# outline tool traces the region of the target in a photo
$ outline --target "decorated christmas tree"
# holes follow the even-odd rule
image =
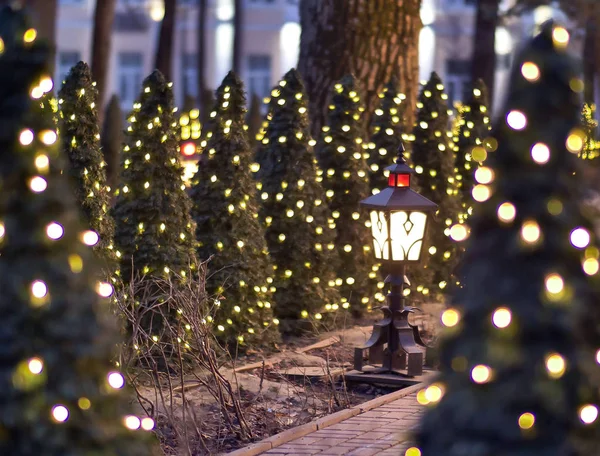
[[[580,95],[569,86],[578,76],[576,65],[566,52],[569,33],[563,28],[548,23],[541,33],[521,52],[513,71],[504,113],[492,135],[499,147],[489,155],[484,171],[486,184],[479,188],[487,196],[470,217],[471,233],[462,268],[467,281],[456,297],[457,307],[445,311],[441,320],[447,328],[441,344],[441,374],[436,382],[418,396],[422,403],[430,403],[416,435],[416,448],[410,453],[425,456],[536,455],[545,456],[588,455],[597,453],[598,439],[592,437],[588,451],[577,450],[576,443],[598,431],[597,380],[596,350],[598,346],[598,249],[592,246],[593,236],[589,221],[583,215],[579,201],[579,183],[573,176],[578,154],[584,144],[583,132],[579,128]],[[583,334],[593,348],[587,352],[576,341]],[[587,314],[583,322],[575,323],[577,313]]]
[[[121,183],[115,203],[114,214],[116,224],[115,241],[121,263],[121,275],[125,281],[131,280],[132,274],[165,274],[172,270],[179,274],[185,274],[194,255],[195,239],[195,229],[190,213],[192,204],[182,181],[182,167],[179,161],[178,142],[172,90],[172,83],[168,83],[160,72],[156,71],[144,80],[142,92],[129,117],[131,124],[127,130],[122,160]]]
[[[377,192],[387,187],[387,178],[383,171],[386,167],[391,165],[403,139],[404,127],[403,122],[405,106],[402,102],[407,97],[400,92],[398,78],[395,75],[385,87],[384,91],[379,95],[380,105],[375,111],[371,127],[372,131],[369,146],[370,153],[368,161],[370,172],[370,188],[372,192]]]
[[[105,164],[101,150],[96,102],[97,98],[97,91],[93,82],[90,70],[87,64],[80,62],[69,73],[59,93],[60,119],[59,125],[64,154],[68,159],[67,173],[73,183],[77,202],[81,209],[84,225],[90,228],[90,232],[86,234],[85,242],[92,246],[108,273],[116,264],[116,256],[113,244],[114,230],[114,222],[109,213],[111,199],[106,181]]]
[[[459,130],[455,140],[454,150],[456,154],[455,167],[455,176],[461,202],[462,210],[457,221],[461,222],[465,221],[472,210],[473,202],[472,192],[475,181],[475,172],[488,155],[483,143],[489,135],[490,121],[488,109],[487,90],[483,81],[479,80],[474,85],[471,96],[466,104],[462,106],[459,121]]]
[[[101,138],[102,150],[106,167],[107,182],[113,194],[115,190],[119,185],[120,169],[120,159],[123,146],[124,135],[123,134],[123,114],[120,107],[120,102],[117,95],[113,95],[110,100],[106,109],[106,113]]]
[[[151,453],[144,436],[133,431],[140,428],[153,429],[152,419],[125,414],[124,377],[112,364],[116,331],[106,312],[107,304],[103,298],[112,294],[111,284],[98,282],[93,252],[80,239],[85,230],[78,222],[78,213],[67,178],[53,162],[60,161],[61,152],[54,121],[40,107],[37,94],[52,86],[49,75],[50,47],[36,40],[37,31],[28,27],[26,19],[20,11],[5,7],[0,13],[0,70],[3,80],[0,90],[0,146],[2,150],[0,157],[0,269],[0,341],[2,348],[0,356],[0,455],[80,456],[119,455],[145,456]]]
[[[448,131],[449,125],[449,111],[443,85],[437,73],[433,73],[419,95],[417,118],[413,133],[414,138],[411,156],[416,174],[419,193],[440,206],[435,221],[428,230],[427,239],[429,257],[425,261],[425,267],[411,274],[412,288],[418,292],[436,294],[447,291],[453,283],[453,275],[457,260],[457,247],[449,236],[450,228],[460,212],[460,205],[455,184],[453,145]]]
[[[297,71],[291,69],[273,91],[269,106],[272,116],[258,153],[260,169],[257,173],[262,203],[260,214],[266,226],[267,245],[276,268],[274,276],[275,296],[275,315],[280,319],[284,331],[296,331],[300,328],[295,320],[302,319],[322,320],[324,312],[337,310],[342,305],[335,281],[335,224],[328,207],[324,190],[317,180],[317,168],[313,149],[314,141],[310,138],[307,108],[303,84]]]
[[[218,114],[211,120],[213,134],[206,146],[190,192],[193,203],[192,215],[196,223],[196,238],[199,244],[198,251],[200,259],[212,258],[208,264],[207,292],[211,295],[222,298],[215,317],[218,330],[226,339],[247,342],[260,341],[266,344],[277,332],[272,315],[273,269],[266,245],[264,228],[258,217],[259,205],[251,169],[253,154],[246,133],[243,128],[245,117],[245,98],[242,81],[231,71],[225,78],[217,91],[216,103],[213,110]]]
[[[361,125],[361,114],[364,109],[361,105],[358,84],[352,75],[348,75],[334,85],[330,96],[328,113],[321,137],[316,148],[316,154],[319,165],[323,173],[323,186],[326,191],[326,199],[336,224],[336,251],[339,257],[337,275],[342,281],[340,292],[344,300],[349,302],[354,315],[360,315],[375,294],[377,281],[377,268],[370,250],[371,238],[369,230],[364,226],[369,214],[359,206],[359,202],[370,195],[367,163],[363,156],[363,143],[364,131]]]

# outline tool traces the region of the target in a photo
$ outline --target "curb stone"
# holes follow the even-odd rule
[[[374,399],[347,409],[340,411],[305,424],[287,430],[280,433],[227,454],[227,456],[255,456],[317,431],[339,423],[343,421],[404,397],[417,392],[425,386],[425,383],[420,383]]]

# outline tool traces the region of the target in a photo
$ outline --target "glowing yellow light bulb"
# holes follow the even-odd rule
[[[514,221],[516,214],[516,209],[514,205],[508,202],[506,202],[501,204],[498,208],[497,214],[500,221],[507,223]]]
[[[425,397],[430,403],[434,403],[438,402],[442,399],[444,392],[444,386],[440,383],[434,383],[428,387],[425,391]]]
[[[531,62],[525,62],[521,67],[521,72],[524,78],[530,82],[536,82],[540,77],[540,69],[535,63]]]
[[[474,382],[479,384],[483,384],[489,382],[492,376],[492,372],[491,368],[485,365],[478,365],[472,368],[471,377]]]
[[[559,49],[563,49],[567,47],[569,42],[570,36],[568,31],[563,27],[559,26],[554,28],[552,36],[555,47]]]
[[[600,264],[597,259],[593,258],[587,258],[583,263],[583,268],[584,272],[588,275],[593,275],[597,273],[600,269]]]
[[[531,413],[527,412],[522,414],[521,414],[518,420],[518,424],[520,428],[526,430],[530,429],[534,426],[535,422],[535,416]]]
[[[531,150],[531,156],[534,161],[539,164],[544,164],[548,162],[550,158],[550,150],[546,144],[540,143],[536,143]]]
[[[42,132],[41,133],[41,139],[43,143],[47,145],[51,145],[55,143],[57,139],[57,133],[51,130],[46,130]]]
[[[566,361],[560,354],[554,353],[546,356],[545,360],[546,368],[551,378],[555,378],[556,379],[562,377],[566,369]]]
[[[597,420],[599,412],[597,406],[589,404],[585,405],[579,409],[579,416],[582,422],[587,425],[591,424]]]
[[[487,200],[491,197],[491,192],[490,188],[486,185],[480,184],[476,185],[475,185],[472,191],[472,195],[475,200],[479,202],[483,202]]]
[[[569,134],[566,141],[566,146],[568,151],[572,153],[576,154],[580,153],[584,146],[585,134],[581,131],[577,129]]]
[[[454,327],[459,323],[460,319],[460,313],[455,309],[451,308],[444,311],[441,316],[441,320],[443,325],[447,327]]]
[[[549,293],[554,295],[559,294],[563,291],[564,287],[564,280],[559,274],[555,273],[550,273],[552,274],[547,275],[545,279],[545,285],[546,289]]]
[[[461,242],[465,240],[469,237],[469,232],[465,224],[456,224],[451,227],[450,234],[450,236],[453,240],[457,242]]]
[[[44,365],[42,360],[40,358],[34,357],[35,358],[31,358],[28,362],[28,368],[31,373],[35,375],[36,375],[40,374],[43,370]]]
[[[20,143],[25,146],[29,145],[33,142],[34,136],[34,135],[33,131],[29,129],[26,129],[20,132],[19,139]]]
[[[37,32],[35,29],[31,28],[27,30],[26,31],[23,38],[25,43],[31,43],[35,40],[37,36]]]
[[[124,423],[125,427],[131,430],[136,430],[140,428],[141,426],[141,421],[137,416],[129,415],[124,417]]]
[[[492,321],[494,325],[498,328],[502,329],[508,327],[512,320],[512,313],[508,308],[504,307],[500,307],[495,310],[492,316]]]
[[[46,284],[41,280],[37,280],[32,283],[31,288],[31,293],[34,297],[39,299],[43,298],[47,295],[48,291]]]
[[[521,236],[522,240],[529,244],[533,244],[539,241],[541,236],[541,231],[539,226],[537,222],[533,220],[528,220],[523,223],[521,230]]]
[[[96,285],[96,292],[102,297],[107,298],[111,296],[113,294],[114,290],[113,286],[110,283],[106,282],[98,282]]]
[[[492,169],[487,167],[481,167],[476,170],[475,174],[475,178],[479,184],[489,184],[493,182],[494,178],[494,173]]]
[[[412,448],[408,448],[405,453],[404,456],[422,456],[422,454],[419,448],[415,447],[410,447]]]

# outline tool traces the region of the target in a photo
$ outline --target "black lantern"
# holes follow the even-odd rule
[[[362,201],[361,205],[369,210],[375,258],[382,263],[384,272],[388,275],[385,282],[389,288],[387,299],[387,306],[381,307],[385,318],[374,325],[372,336],[363,347],[355,349],[354,367],[357,372],[351,376],[351,380],[378,382],[385,382],[380,375],[385,374],[389,381],[390,374],[413,377],[422,375],[426,346],[420,336],[418,328],[408,321],[408,315],[417,309],[404,307],[405,270],[407,265],[418,264],[422,261],[427,228],[438,206],[410,188],[414,171],[407,165],[403,156],[405,149],[401,144],[395,164],[389,167],[388,187],[376,194]],[[368,364],[373,367],[369,370],[363,370],[363,354],[368,349]]]

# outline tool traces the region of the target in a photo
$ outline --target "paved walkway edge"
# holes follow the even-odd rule
[[[305,436],[311,433],[328,427],[350,418],[361,414],[419,391],[425,386],[425,383],[420,383],[380,397],[344,410],[331,414],[297,427],[289,429],[273,436],[227,454],[227,456],[254,456],[285,444],[291,441]]]

